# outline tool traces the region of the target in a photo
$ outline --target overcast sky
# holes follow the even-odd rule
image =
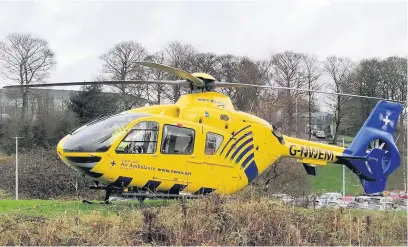
[[[116,43],[125,40],[135,40],[144,45],[149,52],[157,51],[170,41],[177,40],[194,45],[199,51],[223,54],[245,55],[255,58],[266,58],[273,52],[288,50],[316,54],[321,60],[330,55],[347,56],[355,60],[372,57],[385,57],[395,55],[406,56],[407,18],[407,5],[405,1],[290,1],[286,0],[270,1],[167,1],[157,2],[138,1],[48,2],[44,1],[32,2],[0,2],[0,40],[12,32],[29,32],[47,40],[56,54],[57,66],[48,82],[57,82],[91,80],[100,72],[101,62],[98,57]]]

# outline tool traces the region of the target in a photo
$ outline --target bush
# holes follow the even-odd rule
[[[15,139],[12,138],[16,136],[23,137],[19,141],[19,147],[22,150],[30,150],[40,148],[50,149],[57,145],[58,142],[73,129],[78,126],[78,121],[73,113],[69,111],[62,112],[51,109],[50,110],[39,113],[35,121],[30,121],[22,122],[18,119],[11,120],[0,126],[0,151],[10,154],[15,152]]]
[[[289,158],[282,158],[276,162],[272,165],[258,177],[254,180],[252,184],[252,188],[256,193],[264,195],[269,195],[279,193],[283,193],[288,194],[294,196],[302,196],[311,192],[311,184],[307,174],[301,164]]]

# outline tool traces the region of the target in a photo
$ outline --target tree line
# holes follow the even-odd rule
[[[172,75],[156,70],[148,69],[136,64],[135,61],[149,61],[162,63],[188,71],[200,71],[208,73],[222,81],[237,82],[260,85],[280,86],[318,90],[323,88],[328,92],[345,93],[384,97],[397,100],[406,101],[406,73],[407,67],[406,58],[398,57],[389,57],[385,59],[372,58],[354,62],[345,57],[331,56],[320,62],[316,56],[290,51],[272,54],[263,60],[259,60],[227,54],[201,53],[191,45],[175,41],[169,43],[159,51],[150,53],[137,41],[123,41],[115,45],[99,57],[103,62],[100,74],[96,79],[103,80],[177,79]],[[46,40],[28,34],[12,33],[0,42],[0,67],[3,77],[18,84],[43,83],[56,66],[55,54]],[[230,97],[237,109],[254,113],[282,127],[290,135],[295,134],[295,107],[299,106],[299,112],[308,112],[310,121],[312,112],[318,111],[319,105],[313,92],[306,93],[297,91],[281,90],[238,89],[219,89]],[[91,93],[100,93],[104,89],[100,87],[84,87],[85,93],[79,93],[74,96],[69,109],[76,113],[83,123],[103,111],[126,110],[146,103],[157,104],[164,102],[174,102],[185,92],[182,88],[163,85],[119,85],[108,86],[119,94],[119,103],[109,97],[100,104],[101,99]],[[355,131],[364,121],[377,101],[368,99],[359,99],[342,96],[333,96],[328,103],[332,109],[337,135],[340,124]],[[21,89],[21,120],[27,115],[29,90]],[[98,109],[101,105],[110,106]],[[336,134],[333,141],[337,141]],[[309,128],[309,138],[311,133]]]
[[[253,84],[320,90],[331,92],[383,97],[406,102],[407,88],[407,58],[394,56],[383,59],[369,58],[355,62],[346,57],[330,56],[321,62],[316,56],[292,51],[285,51],[268,55],[264,59],[256,60],[249,57],[198,51],[194,46],[177,41],[170,42],[160,50],[152,53],[146,50],[144,46],[136,41],[124,41],[113,45],[109,50],[100,55],[99,59],[103,61],[99,76],[94,80],[107,80],[180,79],[164,72],[143,67],[134,62],[141,61],[149,61],[165,64],[191,72],[204,72],[213,75],[217,80]],[[298,112],[308,112],[311,120],[311,113],[320,109],[314,92],[302,92],[289,90],[237,89],[228,88],[219,90],[230,97],[238,110],[246,111],[260,116],[283,127],[289,135],[295,134],[295,104],[298,108]],[[17,84],[28,84],[44,82],[57,64],[54,53],[46,40],[29,34],[13,33],[0,42],[0,67],[3,77]],[[97,109],[97,104],[90,102],[100,100],[91,94],[104,91],[102,87],[83,87],[89,93],[79,93],[73,96],[69,109],[76,113],[83,122],[94,116],[90,113],[84,115],[84,108],[93,106],[92,112],[99,114],[105,109],[109,111],[113,108],[119,111],[133,108],[147,103],[156,104],[175,101],[186,92],[183,88],[164,85],[119,85],[105,86],[119,95],[117,103],[110,98],[106,100],[103,109]],[[375,100],[337,96],[329,96],[328,104],[334,116],[335,127],[338,133],[339,127],[343,125],[355,130],[363,123],[377,101]],[[29,90],[21,90],[22,103],[21,108],[21,115],[23,119],[27,113],[27,101]],[[337,134],[332,141],[337,142]]]

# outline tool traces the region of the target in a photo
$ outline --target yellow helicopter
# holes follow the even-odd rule
[[[149,62],[137,62],[141,65],[171,73],[184,80],[173,80],[106,81],[55,83],[8,86],[6,87],[38,87],[53,86],[131,84],[165,84],[188,87],[196,92],[181,96],[175,104],[157,105],[133,109],[111,116],[99,118],[75,130],[60,141],[57,147],[57,152],[62,161],[95,182],[90,188],[106,190],[105,202],[109,201],[111,190],[118,190],[133,194],[139,198],[167,196],[195,196],[213,193],[222,194],[230,194],[240,191],[283,156],[297,159],[304,167],[306,172],[311,175],[316,175],[315,166],[325,166],[329,163],[344,165],[358,176],[366,193],[375,193],[384,191],[388,176],[400,166],[401,158],[393,137],[402,107],[400,103],[383,100],[379,98],[347,94],[340,95],[380,99],[376,106],[348,148],[299,139],[283,135],[270,123],[254,115],[235,110],[230,98],[214,90],[218,87],[258,87],[309,91],[304,89],[262,86],[237,83],[219,82],[210,75],[203,73],[190,73],[173,67]]]

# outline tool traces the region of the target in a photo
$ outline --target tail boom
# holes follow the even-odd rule
[[[333,163],[338,161],[337,157],[342,155],[344,151],[344,148],[339,147],[331,145],[299,139],[291,137],[285,137],[286,142],[285,145],[285,149],[283,153],[283,156],[299,159],[299,161],[305,164],[322,165],[326,165],[329,163]]]

